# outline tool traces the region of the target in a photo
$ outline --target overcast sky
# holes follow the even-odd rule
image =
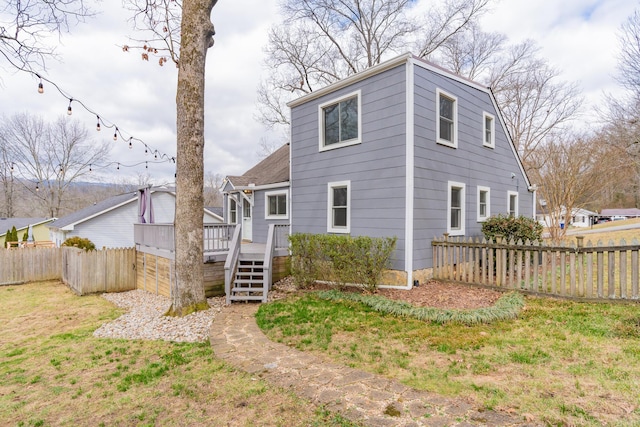
[[[97,4],[100,15],[71,29],[71,34],[64,34],[57,49],[61,62],[48,61],[48,70],[42,73],[75,98],[80,100],[106,120],[118,125],[120,130],[165,153],[175,156],[175,93],[177,70],[171,63],[160,68],[155,61],[141,62],[139,52],[123,53],[120,46],[128,43],[127,36],[135,34],[119,1],[108,0]],[[263,68],[263,52],[269,27],[279,21],[277,2],[270,0],[220,0],[213,10],[212,19],[216,29],[215,46],[208,51],[206,85],[205,171],[227,175],[239,175],[257,162],[260,139],[284,142],[283,135],[268,131],[256,118],[256,89],[261,76],[270,71]],[[616,36],[619,26],[640,4],[634,0],[500,0],[482,22],[484,31],[502,31],[512,43],[532,38],[541,48],[540,54],[562,73],[563,79],[578,82],[585,96],[587,112],[601,100],[603,92],[618,92],[613,78],[618,47]],[[45,94],[37,94],[37,79],[23,73],[8,72],[4,69],[0,79],[0,115],[11,115],[16,112],[30,112],[52,121],[67,112],[68,100],[45,84]],[[131,169],[123,166],[154,159],[144,155],[144,146],[136,143],[131,151],[123,140],[112,142],[113,131],[95,132],[95,117],[76,106],[72,117],[85,123],[96,141],[112,141],[111,159],[123,165],[119,171],[113,166],[104,171],[107,179],[115,181],[122,177],[148,172],[154,184],[173,182],[174,164],[149,164],[148,171],[143,164]],[[586,114],[584,126],[593,120]]]

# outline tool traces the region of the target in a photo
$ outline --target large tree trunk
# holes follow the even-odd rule
[[[211,11],[217,0],[185,0],[182,5],[181,46],[176,100],[177,106],[177,157],[175,235],[175,284],[172,290],[172,303],[167,315],[183,316],[195,311],[208,308],[204,292],[203,247],[203,191],[204,169],[203,160],[204,138],[204,96],[206,52],[213,44],[214,29],[210,19]]]

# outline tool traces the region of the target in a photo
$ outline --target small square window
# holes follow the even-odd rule
[[[484,111],[483,116],[483,145],[487,147],[494,148],[495,146],[495,120],[494,116]]]
[[[276,191],[270,191],[265,193],[265,219],[288,219],[288,190],[278,190]]]
[[[349,94],[342,98],[319,105],[320,151],[322,151],[347,146],[360,143],[361,128],[360,97],[360,91]]]

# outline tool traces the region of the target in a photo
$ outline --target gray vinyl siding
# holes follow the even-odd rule
[[[430,268],[432,264],[432,252],[431,243],[434,236],[440,236],[447,231],[448,212],[447,201],[448,181],[465,183],[465,236],[481,236],[481,224],[477,220],[477,186],[490,187],[490,214],[507,213],[508,191],[518,191],[519,214],[532,217],[533,198],[527,187],[527,180],[522,174],[508,138],[500,123],[499,113],[495,110],[488,93],[420,67],[416,65],[414,78],[415,128],[414,223],[414,269]],[[454,148],[436,143],[436,92],[437,88],[457,97],[458,148]],[[483,111],[493,115],[495,122],[495,148],[483,147]],[[510,178],[513,172],[517,178]]]
[[[401,65],[304,104],[292,108],[291,153],[291,196],[292,232],[322,234],[327,233],[327,188],[329,182],[350,181],[351,201],[350,232],[352,236],[365,235],[375,237],[398,236],[397,250],[394,255],[393,268],[404,270],[404,258],[406,171],[406,122],[405,65]],[[357,90],[361,90],[362,140],[360,144],[319,152],[319,139],[318,105]]]

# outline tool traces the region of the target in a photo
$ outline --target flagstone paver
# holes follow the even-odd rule
[[[445,398],[436,394],[412,389],[390,379],[330,362],[312,354],[299,351],[282,344],[270,341],[256,325],[255,316],[259,304],[245,304],[228,305],[216,317],[211,328],[211,343],[216,356],[237,368],[258,376],[275,385],[292,391],[296,394],[341,415],[350,420],[370,427],[385,426],[431,426],[534,426],[542,424],[528,423],[520,417],[500,412],[482,410],[462,399]]]

